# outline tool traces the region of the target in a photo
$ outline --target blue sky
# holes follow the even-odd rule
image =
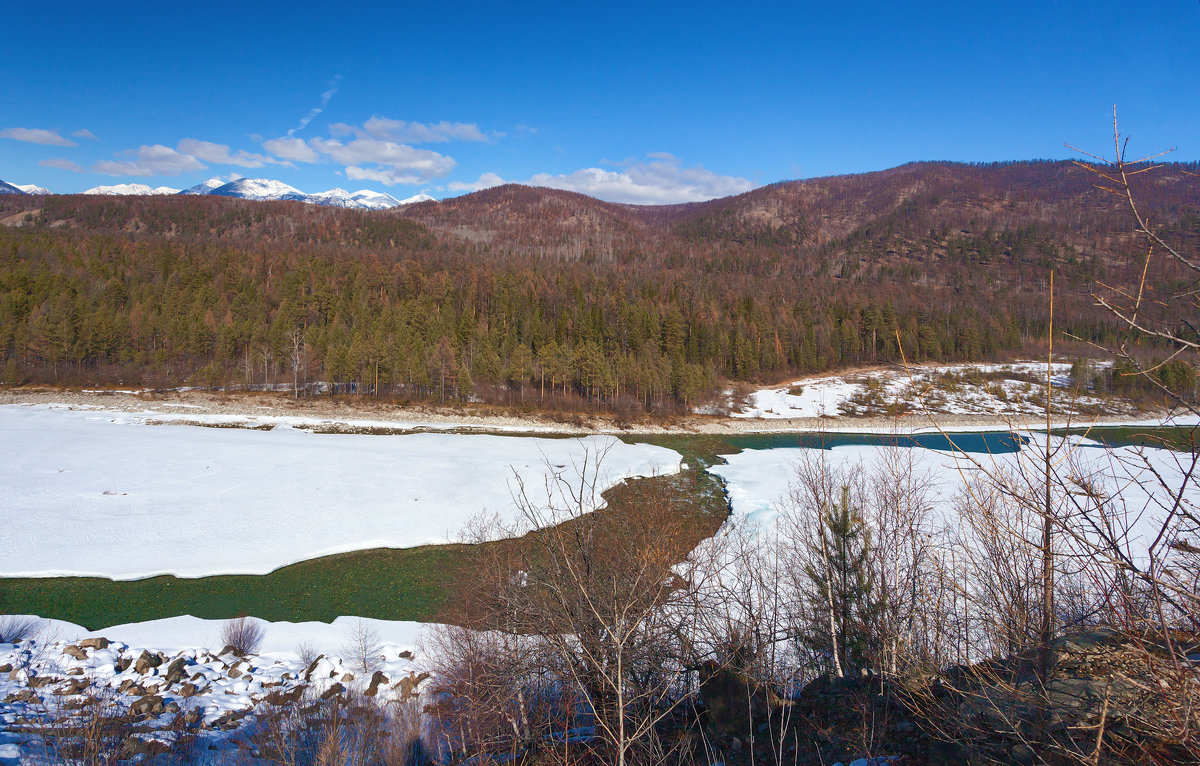
[[[1111,147],[1111,108],[1116,104],[1135,151],[1176,147],[1175,160],[1200,160],[1200,2],[1165,0],[1147,4],[1094,2],[822,3],[494,3],[267,4],[231,3],[18,3],[6,8],[0,38],[0,179],[70,193],[101,184],[135,182],[184,188],[210,177],[270,177],[311,193],[333,187],[378,189],[402,198],[424,191],[441,198],[505,180],[573,189],[614,201],[662,203],[724,196],[778,180],[877,170],[915,160],[985,161],[1069,156],[1064,141],[1102,152]]]

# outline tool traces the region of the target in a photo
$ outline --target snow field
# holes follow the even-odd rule
[[[1044,411],[1031,400],[1040,396],[1041,389],[1021,377],[1030,376],[1044,380],[1047,363],[1030,361],[1007,364],[973,364],[911,367],[911,375],[903,369],[819,377],[802,380],[783,386],[758,390],[749,395],[749,406],[742,411],[733,413],[733,417],[757,419],[834,418],[854,410],[856,398],[864,396],[872,386],[885,403],[906,403],[913,411],[920,410],[918,391],[924,391],[925,405],[932,411],[950,414],[992,414],[1003,415],[1034,414]],[[953,377],[970,373],[991,375],[1006,374],[1019,377],[990,380],[986,386],[955,385]],[[1054,363],[1051,367],[1052,384],[1063,389],[1071,385],[1070,364]],[[1084,395],[1073,402],[1076,408],[1095,407],[1112,401]],[[1064,407],[1069,403],[1065,399],[1055,407]],[[799,393],[789,393],[798,386]]]
[[[270,431],[192,426],[147,426],[124,414],[25,406],[1,406],[0,413],[0,525],[0,576],[98,576],[133,580],[160,574],[194,577],[222,574],[264,574],[285,565],[329,554],[379,547],[407,547],[452,541],[482,511],[511,517],[513,472],[519,473],[535,502],[545,500],[545,478],[558,470],[570,476],[585,452],[605,449],[604,488],[630,477],[677,472],[679,454],[652,445],[629,445],[607,436],[566,439],[432,433],[381,436],[352,434],[315,434],[281,425]]]
[[[1180,487],[1190,456],[1164,449],[1124,447],[1114,448],[1077,436],[1066,437],[1066,448],[1056,459],[1060,475],[1090,483],[1108,499],[1120,494],[1124,502],[1120,521],[1132,531],[1127,542],[1132,552],[1143,551],[1158,529],[1167,511],[1153,499],[1165,496],[1155,471],[1168,487]],[[748,449],[725,457],[728,463],[707,469],[725,480],[735,520],[746,519],[769,542],[799,459],[813,450],[798,447],[761,450]],[[1046,436],[1035,432],[1020,453],[963,455],[916,446],[908,448],[916,460],[915,471],[932,479],[930,503],[945,523],[953,524],[953,500],[968,479],[981,478],[981,470],[1015,470],[1019,459],[1025,470],[1035,477],[1039,467],[1031,461],[1045,449]],[[869,471],[883,447],[866,445],[836,446],[824,452],[832,467]],[[1191,487],[1184,501],[1194,508],[1200,500],[1200,490]],[[1052,437],[1056,443],[1063,443],[1059,437]]]

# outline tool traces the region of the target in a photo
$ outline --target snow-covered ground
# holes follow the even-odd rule
[[[1128,542],[1132,551],[1144,549],[1166,511],[1151,499],[1164,496],[1156,471],[1167,487],[1179,487],[1192,456],[1164,449],[1124,447],[1112,448],[1086,438],[1071,436],[1055,459],[1059,473],[1085,482],[1110,498],[1120,495],[1124,504],[1123,518],[1133,532]],[[725,480],[735,522],[744,519],[769,534],[795,476],[797,463],[806,455],[823,454],[833,468],[870,471],[886,447],[864,445],[837,446],[819,453],[805,448],[748,449],[725,457],[728,462],[708,469]],[[910,447],[914,472],[931,478],[931,504],[945,522],[953,523],[953,501],[969,479],[982,478],[980,469],[1017,471],[1018,463],[1037,482],[1036,454],[1044,450],[1046,436],[1034,432],[1020,454],[1009,453],[993,455],[974,453],[968,456],[920,447]],[[1193,511],[1200,502],[1200,491],[1193,487],[1185,499]]]
[[[0,576],[94,575],[128,580],[166,573],[189,577],[223,574],[264,574],[284,565],[328,554],[378,547],[406,547],[454,540],[471,517],[483,511],[511,516],[513,471],[520,473],[536,501],[544,489],[543,477],[558,469],[569,474],[586,450],[609,449],[603,465],[606,487],[628,477],[678,471],[679,454],[657,446],[626,444],[607,436],[566,439],[424,432],[397,436],[314,433],[280,424],[269,431],[193,426],[149,426],[129,414],[35,406],[0,406],[0,525]]]
[[[1031,415],[1043,412],[1046,363],[1029,361],[1006,364],[969,364],[938,366],[923,366],[808,378],[781,386],[757,390],[748,395],[748,407],[733,413],[733,417],[763,419],[820,418],[844,416],[871,416],[925,411],[958,415]],[[1058,390],[1051,411],[1065,413],[1069,411],[1088,412],[1103,408],[1111,415],[1131,411],[1126,402],[1083,394],[1077,397],[1067,391],[1071,384],[1071,364],[1055,362],[1051,368],[1052,383]]]
[[[90,631],[68,622],[37,619],[28,640],[0,647],[0,695],[0,764],[19,763],[36,753],[36,738],[4,730],[18,721],[65,714],[88,682],[108,695],[122,710],[136,704],[160,704],[162,709],[143,723],[147,729],[169,729],[177,714],[190,715],[190,722],[199,726],[203,748],[233,749],[235,734],[249,723],[262,703],[281,701],[302,692],[310,699],[342,689],[367,693],[383,702],[421,693],[421,624],[342,617],[331,624],[252,621],[263,629],[261,649],[244,659],[223,651],[222,622],[186,616]],[[107,638],[107,645],[86,645],[86,639]],[[367,668],[360,662],[361,648],[366,647]],[[146,651],[148,661],[138,664]]]

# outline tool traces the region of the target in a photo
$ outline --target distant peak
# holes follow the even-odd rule
[[[115,196],[141,196],[178,194],[180,190],[165,186],[154,188],[144,184],[120,184],[94,187],[81,193],[83,194],[106,195]]]

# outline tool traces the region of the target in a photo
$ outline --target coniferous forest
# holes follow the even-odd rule
[[[1036,346],[1047,332],[1049,273],[1055,275],[1055,328],[1076,342],[1111,345],[1119,328],[1091,297],[1096,287],[1137,267],[1133,220],[1082,169],[1067,161],[982,164],[917,163],[877,173],[782,183],[712,202],[646,207],[605,203],[574,193],[509,185],[441,202],[423,202],[390,211],[360,211],[202,196],[161,197],[7,196],[0,199],[0,361],[4,382],[86,385],[265,387],[443,402],[464,400],[660,411],[695,406],[732,382],[776,381],[791,375],[883,362],[972,360],[1013,356]],[[1200,241],[1200,181],[1171,164],[1138,181],[1141,203],[1165,233],[1194,251]]]

